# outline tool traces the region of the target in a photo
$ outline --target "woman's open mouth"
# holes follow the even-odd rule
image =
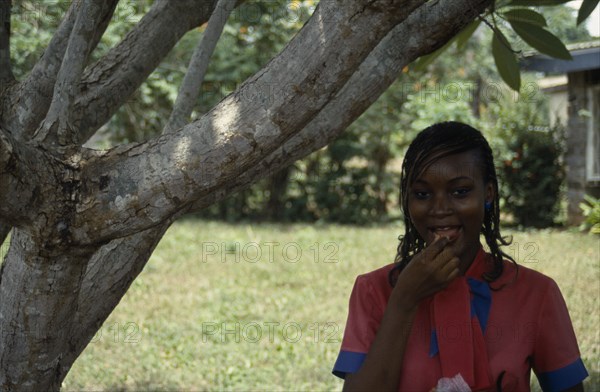
[[[448,238],[451,243],[456,240],[460,234],[463,226],[457,225],[453,225],[451,226],[432,226],[427,229],[432,233],[435,239],[435,235]]]

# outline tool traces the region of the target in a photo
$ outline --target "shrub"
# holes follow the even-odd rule
[[[591,196],[587,195],[584,198],[584,202],[580,203],[579,207],[581,208],[585,217],[585,221],[579,228],[583,230],[588,230],[592,233],[596,234],[600,234],[600,198],[595,198]]]
[[[558,127],[542,130],[523,128],[516,126],[510,133],[510,137],[506,139],[508,154],[508,159],[502,160],[500,173],[503,184],[502,193],[505,203],[505,209],[513,214],[516,223],[528,227],[545,227],[553,225],[554,219],[558,213],[560,190],[565,174],[561,159],[564,147],[562,127]]]
[[[498,170],[502,211],[512,215],[515,223],[521,226],[539,228],[554,225],[559,215],[561,189],[565,176],[565,171],[562,159],[566,143],[563,126],[558,123],[554,126],[549,126],[550,122],[547,98],[541,94],[534,79],[525,84],[520,94],[501,93],[489,103],[488,110],[484,113],[487,135],[493,148]]]

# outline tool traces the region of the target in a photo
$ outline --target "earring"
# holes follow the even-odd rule
[[[485,204],[485,210],[487,211],[491,210],[492,204],[492,202],[488,201],[486,201]]]

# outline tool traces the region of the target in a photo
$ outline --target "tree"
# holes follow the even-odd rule
[[[494,2],[490,0],[321,1],[304,27],[275,58],[202,117],[189,122],[187,111],[171,121],[164,134],[141,143],[126,144],[103,152],[82,147],[130,97],[187,31],[206,22],[218,10],[217,1],[158,0],[123,40],[93,62],[93,53],[110,21],[118,0],[84,0],[72,2],[43,54],[27,75],[17,80],[12,72],[10,46],[10,0],[1,0],[0,9],[0,243],[12,229],[10,247],[0,270],[0,382],[1,390],[57,390],[72,365],[137,276],[170,224],[185,214],[199,210],[245,187],[332,141],[391,84],[404,66],[443,45]],[[200,78],[198,67],[190,66],[189,77]],[[191,97],[179,96],[189,105]]]

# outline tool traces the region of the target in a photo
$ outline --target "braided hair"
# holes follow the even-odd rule
[[[491,183],[496,191],[494,199],[490,208],[486,207],[481,232],[484,236],[493,258],[493,270],[483,275],[484,280],[492,282],[502,275],[503,269],[503,259],[509,259],[516,265],[515,260],[499,248],[512,243],[512,238],[501,236],[499,224],[499,201],[497,177],[491,148],[481,132],[470,126],[459,122],[450,121],[435,124],[421,131],[410,145],[404,159],[402,166],[400,193],[400,200],[404,217],[405,233],[399,237],[400,242],[395,259],[396,266],[391,270],[389,276],[390,284],[394,286],[399,272],[411,261],[412,257],[427,247],[425,241],[419,234],[409,217],[408,204],[408,196],[409,188],[428,167],[436,161],[447,156],[472,150],[476,152],[482,165],[484,183]]]

